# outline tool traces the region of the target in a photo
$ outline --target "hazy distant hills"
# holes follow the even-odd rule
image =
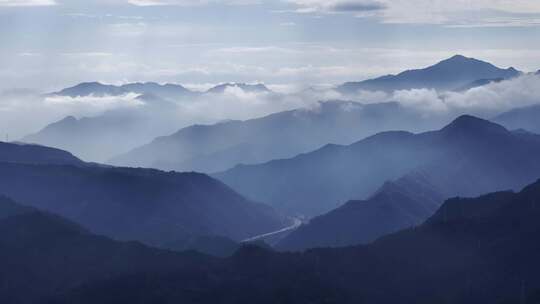
[[[391,92],[397,90],[417,89],[424,88],[442,90],[442,91],[459,89],[470,85],[471,83],[495,79],[509,79],[520,75],[522,73],[513,68],[502,69],[484,61],[457,55],[426,68],[414,70],[408,70],[396,75],[389,75],[359,82],[351,82],[343,84],[337,88],[338,91],[346,94],[353,94],[361,90],[380,91]]]
[[[95,96],[95,97],[116,96],[132,93],[153,95],[160,98],[171,100],[183,99],[187,97],[194,97],[206,93],[220,94],[225,93],[226,89],[231,88],[240,88],[245,92],[254,93],[271,92],[265,85],[261,84],[231,83],[224,83],[211,88],[204,92],[199,92],[190,90],[179,84],[159,84],[154,82],[136,83],[129,83],[122,85],[109,85],[98,82],[84,82],[48,95],[76,97]]]
[[[218,94],[222,94],[226,92],[227,89],[233,88],[238,88],[247,93],[272,93],[272,91],[262,84],[255,84],[235,83],[224,83],[226,84],[221,84],[211,88],[205,92],[207,93]]]
[[[530,106],[514,109],[496,116],[492,121],[499,123],[512,130],[516,130],[521,129],[531,132],[535,133],[540,134],[540,104]]]
[[[182,269],[160,274],[159,272],[122,276],[88,284],[58,297],[57,303],[146,303],[158,298],[164,303],[215,303],[217,298],[222,303],[416,303],[422,304],[441,303],[536,303],[539,299],[540,284],[538,256],[540,252],[540,243],[537,236],[540,231],[538,200],[540,196],[540,183],[536,182],[519,193],[505,192],[494,193],[471,199],[455,199],[447,201],[434,216],[421,226],[396,233],[365,246],[310,250],[304,253],[275,253],[252,247],[243,248],[231,258],[208,263],[205,269],[196,268],[197,263],[193,261],[194,269]],[[143,260],[151,264],[152,258]],[[30,243],[28,249],[36,248]]]
[[[97,97],[110,96],[117,96],[130,93],[145,94],[152,94],[161,98],[170,99],[182,98],[196,93],[180,85],[174,84],[163,84],[163,85],[152,82],[140,83],[130,83],[118,86],[114,85],[108,85],[97,82],[87,82],[85,83],[81,83],[76,85],[51,94],[52,95],[75,97],[83,97],[92,95]]]
[[[264,162],[274,159],[286,158],[316,149],[329,143],[348,144],[361,138],[381,131],[399,129],[424,130],[437,126],[437,122],[419,117],[414,111],[403,107],[397,103],[362,104],[348,101],[319,102],[319,106],[311,109],[300,109],[277,113],[265,117],[244,121],[232,121],[210,125],[197,125],[182,129],[171,136],[161,137],[146,145],[111,160],[112,164],[127,166],[137,166],[158,168],[168,170],[210,172],[215,172],[231,168],[238,164],[252,164]]]
[[[254,200],[266,202],[283,211],[311,216],[326,212],[349,200],[368,198],[387,181],[397,179],[416,170],[422,170],[429,173],[429,182],[444,190],[443,194],[458,195],[476,195],[483,192],[520,187],[536,178],[540,168],[540,136],[510,132],[499,125],[469,116],[463,116],[439,131],[416,134],[405,132],[387,132],[370,137],[348,146],[330,145],[316,151],[289,159],[272,161],[265,164],[244,166],[240,166],[216,175],[220,179],[241,193]]]
[[[103,162],[107,160],[112,155],[125,152],[144,141],[153,138],[152,126],[152,122],[144,116],[131,112],[125,113],[106,113],[102,115],[94,117],[83,117],[79,119],[72,116],[68,116],[61,120],[48,125],[36,133],[26,136],[21,140],[25,142],[41,144],[67,150],[86,160],[91,160]]]
[[[58,214],[75,221],[94,232],[124,240],[137,240],[156,245],[164,245],[199,236],[216,235],[228,237],[237,241],[256,235],[277,230],[288,225],[288,222],[269,207],[248,201],[220,182],[202,174],[190,173],[185,174],[160,172],[156,170],[115,168],[85,164],[67,153],[58,150],[33,146],[20,146],[3,143],[0,147],[0,155],[6,155],[14,146],[19,149],[18,155],[26,156],[23,160],[6,157],[0,158],[0,193],[31,206]],[[48,155],[59,155],[67,157],[69,161],[59,160]]]
[[[367,106],[362,110],[345,104],[342,109],[352,113],[343,115],[329,106],[321,107],[319,117],[306,118],[307,114],[291,111],[259,119],[252,119],[245,122],[231,122],[210,126],[193,126],[180,130],[171,136],[165,136],[186,125],[181,123],[171,115],[179,104],[193,103],[239,90],[245,93],[262,94],[268,98],[280,98],[284,96],[273,92],[263,84],[229,83],[220,84],[203,92],[193,91],[177,84],[160,84],[152,82],[109,85],[96,82],[87,82],[49,94],[48,97],[94,97],[121,96],[129,93],[138,94],[137,100],[141,102],[140,107],[127,113],[107,113],[94,117],[83,117],[76,121],[71,117],[52,123],[36,133],[23,137],[23,141],[65,149],[86,160],[104,162],[111,159],[116,164],[150,167],[171,170],[194,170],[207,173],[225,170],[239,164],[253,164],[280,158],[286,158],[318,148],[325,144],[349,144],[363,137],[383,131],[394,130],[422,131],[431,128],[439,127],[448,122],[441,118],[438,124],[432,123],[417,126],[410,121],[423,121],[425,117],[413,116],[410,109],[408,113],[389,105]],[[461,56],[455,56],[425,69],[406,71],[402,73],[365,81],[347,83],[336,89],[345,94],[354,93],[361,89],[389,91],[414,88],[432,88],[442,90],[465,90],[518,76],[522,73],[512,68],[500,69],[486,62]],[[213,133],[229,136],[230,142],[224,143],[211,139]],[[283,144],[272,140],[277,132],[281,137],[285,135]],[[349,134],[352,129],[361,130],[355,136]],[[196,133],[199,140],[188,139]],[[315,133],[321,134],[320,139],[313,139]],[[277,128],[285,129],[289,132],[278,132]],[[381,115],[384,121],[378,126]],[[160,124],[164,119],[171,122]],[[334,114],[334,124],[330,121]],[[306,129],[316,130],[309,133]],[[246,127],[254,131],[245,131]],[[164,156],[165,151],[172,151]],[[235,98],[233,94],[227,98]]]
[[[140,142],[139,136],[127,136],[127,134],[137,134],[136,131],[142,131],[146,125],[144,120],[132,116],[126,115],[119,116],[113,115],[103,115],[95,117],[85,117],[78,119],[72,116],[68,116],[47,126],[38,132],[24,137],[21,140],[25,142],[34,143],[51,146],[70,151],[82,158],[88,160],[104,161],[113,153],[120,153]]]
[[[214,98],[218,95],[225,94],[229,88],[237,88],[249,93],[272,93],[267,87],[261,84],[227,83],[216,86],[205,92],[192,91],[180,85],[174,84],[160,84],[152,82],[140,83],[130,83],[119,86],[102,84],[98,82],[83,83],[46,95],[47,98],[82,98],[86,97],[99,98],[108,98],[113,97],[128,98],[126,94],[137,94],[130,97],[133,103],[138,102],[138,106],[124,109],[110,110],[96,116],[76,118],[69,116],[45,126],[40,130],[21,139],[21,141],[55,147],[69,151],[86,160],[104,162],[113,157],[149,142],[158,136],[171,133],[186,125],[178,116],[179,105],[183,103],[196,103],[206,96]]]

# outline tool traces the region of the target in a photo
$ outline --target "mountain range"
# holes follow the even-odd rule
[[[136,243],[123,243],[90,234],[81,227],[55,216],[31,212],[0,218],[0,261],[2,281],[10,281],[10,286],[0,285],[0,299],[6,302],[30,303],[40,299],[40,303],[71,304],[100,303],[211,303],[251,303],[382,303],[536,303],[540,298],[540,281],[537,275],[540,265],[537,260],[540,248],[537,236],[540,231],[538,200],[540,196],[540,182],[535,182],[519,192],[497,192],[474,198],[448,200],[422,225],[384,237],[368,245],[340,248],[310,250],[303,253],[278,253],[251,246],[243,247],[230,258],[218,259],[191,253],[182,254],[149,248]],[[4,207],[0,199],[0,211]]]
[[[67,165],[73,165],[77,166],[84,165],[85,163],[70,153],[62,150],[38,145],[19,143],[12,143],[0,142],[0,162],[19,163],[44,164]]]
[[[267,92],[271,92],[264,84],[226,83],[218,85],[209,89],[205,92],[199,92],[190,90],[179,84],[159,84],[154,82],[136,83],[129,83],[122,85],[113,85],[103,84],[99,82],[84,82],[48,95],[55,96],[83,97],[92,95],[97,97],[110,96],[117,96],[132,93],[150,95],[169,100],[177,100],[196,96],[205,93],[221,94],[225,92],[227,88],[239,88],[247,92],[254,92],[258,93]]]
[[[500,114],[492,119],[494,121],[501,124],[510,129],[515,130],[519,130],[519,129],[535,133],[540,134],[540,104],[539,104],[529,106],[517,108]]]
[[[148,144],[112,159],[109,163],[124,166],[149,167],[167,170],[207,172],[217,172],[231,168],[238,164],[254,164],[276,159],[287,158],[319,148],[328,143],[349,144],[363,137],[382,131],[397,129],[426,130],[434,126],[438,126],[438,122],[418,117],[417,113],[396,103],[363,104],[349,101],[329,101],[319,103],[316,107],[308,109],[304,108],[272,114],[264,117],[243,121],[231,121],[210,125],[196,125],[182,129],[172,135],[158,138]]]
[[[66,152],[53,149],[33,146],[8,144],[4,143],[0,147],[0,193],[33,207],[60,215],[78,223],[95,233],[123,240],[138,240],[152,245],[161,246],[201,236],[223,236],[239,241],[252,236],[277,230],[288,225],[287,220],[267,206],[249,201],[242,197],[220,182],[205,175],[196,173],[170,173],[147,169],[118,168],[84,163]]]
[[[217,95],[224,94],[228,88],[239,88],[245,92],[256,93],[273,93],[262,84],[224,83],[205,92],[196,92],[175,84],[159,84],[151,82],[143,83],[130,83],[119,86],[102,84],[98,82],[81,83],[81,84],[46,95],[47,98],[80,97],[100,97],[121,96],[132,93],[133,102],[139,104],[133,107],[108,110],[96,115],[77,118],[73,116],[67,116],[55,122],[49,124],[37,132],[24,136],[21,141],[49,146],[70,151],[86,161],[104,162],[112,158],[149,142],[158,136],[165,134],[170,134],[187,124],[178,115],[179,108],[183,103],[195,104],[206,96],[213,98]],[[188,122],[190,117],[185,117]]]
[[[23,206],[5,197],[0,197],[0,268],[0,303],[47,303],[46,298],[53,296],[94,280],[104,280],[111,277],[133,273],[165,271],[203,268],[202,260],[207,265],[213,262],[212,258],[194,253],[179,253],[151,248],[136,242],[119,242],[102,236],[98,236],[77,224],[59,216]]]
[[[142,111],[135,110],[113,111],[106,112],[98,116],[77,118],[73,116],[69,116],[48,125],[36,133],[25,136],[19,141],[49,146],[69,151],[82,159],[105,163],[112,155],[123,153],[152,139],[158,134],[168,131],[175,126],[164,127],[144,111],[153,111],[149,108],[158,108],[161,113],[168,109],[167,105],[148,103]],[[147,96],[140,96],[139,98],[147,100]]]
[[[503,79],[507,79],[519,76],[522,73],[513,68],[501,69],[487,62],[459,55],[457,55],[426,68],[405,71],[396,75],[389,75],[363,81],[359,82],[349,82],[337,87],[337,90],[345,94],[354,94],[361,90],[390,92],[399,90],[420,89],[425,88],[443,91],[462,90],[463,88],[476,86]]]
[[[397,130],[423,131],[441,126],[449,121],[446,117],[440,118],[430,117],[431,122],[426,122],[426,117],[411,110],[397,109],[399,105],[365,105],[365,109],[358,109],[350,101],[343,101],[342,111],[353,112],[349,114],[338,113],[331,105],[318,107],[312,112],[321,111],[320,115],[307,115],[305,109],[286,112],[246,121],[231,121],[210,126],[195,125],[185,128],[188,123],[174,116],[179,105],[194,104],[226,93],[228,89],[237,89],[247,93],[263,93],[271,98],[285,98],[279,94],[275,94],[263,84],[227,83],[216,86],[204,92],[191,91],[180,85],[151,83],[130,83],[118,86],[89,81],[48,95],[58,97],[94,96],[98,97],[123,95],[129,93],[140,94],[136,99],[142,104],[137,110],[109,112],[93,117],[84,117],[77,119],[67,117],[49,125],[35,133],[24,137],[22,141],[65,149],[85,160],[135,166],[151,167],[168,170],[195,171],[211,173],[228,169],[238,164],[253,164],[281,158],[287,158],[316,149],[328,143],[349,144],[359,139],[382,131]],[[522,73],[513,69],[500,69],[486,62],[457,55],[426,69],[407,71],[395,76],[389,76],[358,83],[348,83],[339,87],[338,91],[348,94],[359,89],[388,90],[411,88],[428,88],[464,90],[518,76]],[[288,127],[284,145],[274,140],[274,134],[284,135],[279,131]],[[230,143],[221,143],[212,134],[230,136]],[[313,129],[322,136],[317,140],[309,130]],[[310,97],[325,96],[322,91]],[[201,139],[194,140],[191,134],[197,134]],[[385,121],[379,126],[381,115]],[[169,148],[172,152],[164,155]],[[352,129],[359,133],[352,134]],[[421,122],[417,127],[415,121]],[[339,105],[333,107],[340,109]]]
[[[265,202],[286,213],[313,216],[325,213],[352,199],[369,199],[385,182],[395,180],[414,172],[427,172],[430,182],[442,190],[443,198],[455,195],[475,195],[492,191],[519,188],[537,178],[537,173],[540,168],[540,136],[518,132],[511,132],[499,125],[470,116],[462,116],[440,130],[417,134],[402,131],[385,132],[372,136],[348,146],[328,145],[318,150],[289,159],[279,160],[257,165],[242,165],[215,175],[219,179],[247,197],[257,201]]]
[[[49,94],[51,95],[75,97],[83,97],[92,95],[97,97],[110,96],[117,96],[130,93],[143,94],[149,94],[157,96],[167,99],[173,99],[186,97],[194,94],[195,93],[180,85],[174,84],[160,84],[152,82],[140,83],[130,83],[118,86],[103,84],[99,82],[86,82]]]

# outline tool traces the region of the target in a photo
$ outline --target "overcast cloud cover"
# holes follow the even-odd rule
[[[193,84],[239,81],[250,82],[261,81],[271,85],[335,84],[428,65],[457,53],[490,61],[502,67],[514,66],[522,70],[531,71],[540,68],[539,36],[540,2],[533,0],[456,0],[452,1],[430,0],[170,0],[0,0],[0,36],[3,46],[0,52],[0,89],[27,87],[48,91],[85,81],[97,80],[112,83],[135,81],[154,81]]]
[[[307,105],[314,105],[318,100],[346,98],[331,90],[302,90],[311,86],[326,88],[348,81],[354,81],[430,65],[456,54],[460,54],[485,60],[504,68],[512,66],[526,72],[540,69],[540,2],[535,0],[451,0],[187,0],[0,0],[0,67],[0,133],[10,133],[13,137],[25,135],[67,115],[92,116],[114,109],[145,109],[146,105],[133,95],[99,98],[43,98],[36,94],[55,91],[85,81],[100,81],[113,84],[140,81],[148,81],[180,83],[192,88],[203,89],[222,82],[262,82],[279,93],[304,91],[300,94],[252,94],[233,89],[220,96],[208,97],[196,103],[180,103],[172,113],[177,125],[199,122],[211,122],[226,119],[243,119]],[[460,93],[447,93],[424,90],[401,91],[390,95],[379,92],[361,92],[348,98],[367,103],[395,100],[429,113],[458,112],[465,108],[496,112],[517,105],[531,104],[538,101],[538,77],[527,76],[518,79]],[[14,88],[30,88],[24,94]]]

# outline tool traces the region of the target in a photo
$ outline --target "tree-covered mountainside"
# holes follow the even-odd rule
[[[537,274],[540,269],[537,257],[540,252],[540,243],[537,236],[540,231],[539,215],[540,181],[518,193],[510,192],[493,193],[476,198],[448,200],[425,224],[384,237],[370,245],[342,248],[308,250],[304,253],[276,253],[253,247],[243,248],[232,257],[218,262],[195,274],[180,270],[167,273],[128,275],[88,284],[58,297],[54,303],[180,303],[411,303],[538,303],[540,292],[540,280]]]
[[[518,189],[535,180],[540,170],[540,136],[518,132],[512,132],[497,124],[471,116],[461,116],[443,128],[437,131],[415,134],[407,132],[387,132],[375,135],[348,146],[329,145],[321,149],[289,159],[272,161],[261,165],[239,166],[215,176],[248,198],[267,203],[285,212],[314,216],[330,211],[350,200],[368,200],[386,181],[394,181],[404,176],[418,171],[427,174],[429,183],[441,190],[443,199],[458,195],[471,196],[498,190]]]

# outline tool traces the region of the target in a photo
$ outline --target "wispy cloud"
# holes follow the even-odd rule
[[[258,4],[261,2],[257,0],[128,0],[127,3],[138,6],[167,6],[165,5],[174,6],[198,6],[214,4],[235,5],[245,5]]]
[[[517,107],[521,107],[540,103],[540,77],[533,75],[525,75],[517,78],[470,89],[464,92],[441,92],[431,89],[414,89],[397,91],[391,94],[387,94],[383,100],[392,101],[396,101],[405,106],[413,108],[426,114],[438,114],[453,113],[454,115],[464,113],[484,115],[491,116]]]
[[[4,6],[5,7],[21,7],[40,6],[48,6],[55,5],[57,4],[55,0],[0,0],[0,7]]]
[[[441,0],[286,0],[294,6],[294,11],[301,13],[331,14],[340,13],[350,14],[359,17],[376,17],[381,23],[396,24],[434,24],[451,27],[497,27],[540,26],[540,2],[536,0],[478,0],[474,1],[466,0],[455,0],[451,1]]]
[[[292,3],[297,6],[296,11],[300,13],[358,13],[378,11],[386,8],[385,4],[379,1],[371,0],[297,0],[288,0]]]
[[[513,1],[501,0],[480,0],[476,1],[460,0],[451,1],[429,0],[380,0],[386,3],[387,9],[381,12],[380,19],[385,23],[408,24],[437,24],[447,26],[465,26],[472,27],[495,26],[529,26],[534,23],[540,16],[540,2],[533,0],[517,0]]]

